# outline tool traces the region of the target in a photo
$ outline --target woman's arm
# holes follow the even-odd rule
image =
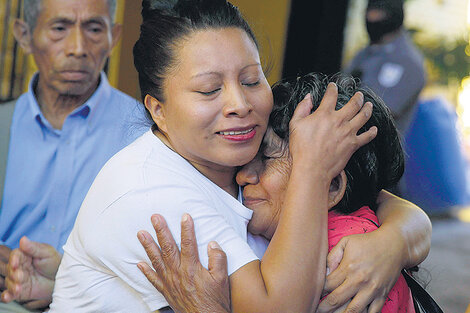
[[[395,241],[402,240],[404,248],[403,263],[403,268],[409,268],[420,264],[427,256],[430,250],[432,227],[430,219],[424,211],[414,204],[408,201],[398,197],[384,190],[379,194],[378,201],[379,207],[376,214],[381,224],[380,228],[383,232],[387,232],[389,236],[395,237]]]
[[[299,104],[291,123],[291,149],[293,164],[283,210],[276,232],[262,260],[249,263],[239,269],[230,276],[231,298],[231,311],[236,312],[310,312],[316,307],[324,282],[326,266],[327,240],[326,228],[328,191],[331,180],[343,169],[351,154],[360,146],[372,140],[376,132],[375,127],[370,131],[357,136],[357,131],[370,116],[371,105],[366,105],[361,112],[363,98],[361,94],[357,94],[348,105],[338,111],[334,110],[337,94],[336,88],[334,84],[329,87],[321,106],[314,114],[310,115],[311,102],[308,98]],[[166,253],[162,247],[162,257]],[[312,140],[317,144],[311,145]]]
[[[397,197],[383,190],[379,195],[377,215],[381,223],[379,229],[370,233],[344,237],[330,253],[328,257],[328,265],[333,272],[326,277],[325,292],[331,292],[322,302],[319,306],[318,312],[330,312],[351,299],[348,309],[356,312],[364,310],[369,304],[369,312],[378,312],[382,307],[390,290],[398,278],[402,269],[414,266],[423,261],[429,252],[431,237],[431,223],[426,214],[417,206],[403,199]]]
[[[242,267],[230,276],[232,311],[237,312],[309,312],[317,306],[323,286],[326,268],[327,238],[327,216],[328,192],[331,181],[344,167],[352,154],[356,149],[374,138],[376,133],[376,127],[358,136],[357,131],[368,119],[372,108],[370,103],[363,106],[363,96],[359,93],[354,96],[347,105],[339,111],[335,111],[337,88],[335,84],[330,84],[319,108],[312,115],[310,112],[312,105],[308,96],[298,106],[290,123],[290,151],[293,163],[285,198],[277,229],[261,262],[252,262]]]

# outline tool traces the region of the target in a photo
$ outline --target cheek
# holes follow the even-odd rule
[[[261,89],[259,91],[252,94],[251,95],[250,101],[255,108],[255,111],[260,115],[264,117],[267,122],[270,113],[271,113],[273,105],[273,96],[268,84],[266,83],[267,84],[263,84],[263,88],[259,88]]]
[[[165,113],[167,125],[170,131],[181,133],[185,133],[192,137],[206,138],[208,136],[213,132],[217,118],[220,114],[217,103],[212,103],[209,105],[206,103],[199,103],[188,97],[181,96],[183,97],[176,97],[169,99],[167,103],[169,104]]]
[[[268,189],[270,193],[271,197],[272,206],[281,211],[284,200],[290,174],[290,167],[287,161],[280,159],[276,159],[273,164],[267,167],[266,172],[271,172],[270,178],[270,182],[268,185]]]

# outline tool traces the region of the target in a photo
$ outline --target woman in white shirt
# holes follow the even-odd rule
[[[50,312],[144,312],[153,311],[166,306],[166,301],[141,274],[136,264],[147,257],[134,234],[141,229],[151,230],[149,215],[158,213],[165,217],[172,232],[179,235],[181,217],[186,211],[193,217],[198,240],[199,255],[203,256],[209,241],[217,241],[228,255],[232,308],[236,312],[308,311],[317,305],[324,278],[327,246],[326,229],[328,190],[331,181],[343,168],[351,155],[357,148],[373,139],[378,129],[372,128],[358,136],[357,131],[370,116],[371,105],[363,102],[363,95],[358,92],[342,110],[334,111],[337,93],[335,84],[330,84],[320,109],[310,116],[311,103],[308,98],[301,102],[291,123],[291,151],[293,163],[284,209],[275,235],[261,261],[246,242],[250,240],[260,246],[260,238],[247,238],[246,226],[252,213],[239,202],[239,188],[234,179],[237,167],[246,164],[256,155],[267,126],[268,117],[272,108],[272,93],[262,70],[256,40],[251,30],[236,8],[224,0],[175,1],[144,1],[141,35],[134,48],[134,61],[138,72],[143,101],[154,124],[148,132],[113,157],[101,170],[83,203],[74,228],[64,248],[64,256],[58,272]],[[311,139],[319,143],[314,149],[307,148]],[[207,259],[202,258],[202,264],[207,267]],[[317,239],[303,242],[304,237]]]

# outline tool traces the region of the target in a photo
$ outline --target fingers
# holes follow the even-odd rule
[[[8,303],[14,300],[14,298],[12,294],[11,294],[9,290],[6,290],[1,293],[1,301],[4,303]]]
[[[46,309],[51,303],[52,302],[51,299],[46,299],[42,300],[33,300],[22,304],[23,307],[29,310],[33,310]]]
[[[338,111],[344,121],[351,121],[354,117],[358,115],[358,112],[364,110],[364,97],[362,93],[360,92],[356,92],[346,104]],[[367,118],[366,122],[369,119]]]
[[[374,308],[368,308],[368,306],[374,298],[375,294],[369,289],[370,290],[364,290],[360,292],[355,296],[354,297],[348,305],[345,311],[346,312],[372,312],[376,313],[381,312],[381,305],[379,310],[376,310],[379,304],[378,303],[374,305]],[[381,297],[383,300],[382,306],[385,301],[386,297],[385,298]]]
[[[11,250],[10,248],[4,245],[0,245],[0,261],[5,262],[7,263],[8,261]]]
[[[343,240],[339,240],[341,241],[335,246],[333,248],[329,253],[327,257],[327,268],[329,269],[330,273],[334,272],[338,267],[343,257],[345,243],[342,243]],[[338,286],[333,287],[334,288]]]
[[[345,282],[338,287],[329,294],[321,302],[318,307],[317,312],[321,313],[330,312],[340,307],[352,298],[356,293],[355,289],[350,288],[349,284]],[[356,312],[361,312],[360,310]]]
[[[145,231],[139,231],[137,236],[141,244],[144,248],[155,270],[159,272],[164,272],[165,270],[165,266],[164,262],[162,258],[160,249],[150,235],[150,234]]]
[[[209,272],[214,279],[218,282],[222,282],[228,278],[227,265],[227,258],[225,253],[218,244],[217,242],[213,241],[208,244],[208,258],[209,256],[208,264],[208,268]]]
[[[8,259],[6,262],[0,261],[0,276],[4,277],[8,274],[7,273]]]
[[[374,301],[369,305],[367,313],[374,313],[381,312],[384,305],[387,299],[386,297],[381,297],[374,299]]]
[[[290,121],[291,125],[295,123],[296,121],[305,117],[309,115],[311,111],[313,106],[310,93],[308,93],[304,98],[297,106]]]
[[[46,258],[50,257],[52,252],[51,251],[50,247],[54,251],[56,250],[51,247],[51,246],[46,244],[29,240],[30,239],[25,236],[23,236],[20,240],[19,250],[20,250],[24,253],[33,257],[34,258]]]
[[[159,246],[160,246],[161,256],[165,265],[168,266],[179,267],[180,263],[180,253],[176,243],[171,233],[165,220],[162,216],[158,214],[154,214],[151,218],[152,224],[156,232]]]
[[[338,89],[336,84],[332,82],[331,81],[328,85],[324,95],[320,104],[317,110],[322,110],[335,111],[338,95]]]
[[[144,262],[141,262],[137,264],[138,267],[141,271],[152,284],[159,292],[163,293],[164,284],[163,281],[160,276],[162,272],[160,270],[154,271],[148,264]]]
[[[194,226],[194,222],[189,214],[185,213],[182,217],[181,226],[181,263],[184,263],[188,265],[193,265],[199,263],[198,249],[195,235]]]

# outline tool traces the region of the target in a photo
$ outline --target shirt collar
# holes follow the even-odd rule
[[[100,103],[106,103],[111,93],[111,87],[104,72],[100,72],[100,81],[98,87],[89,99],[82,105],[70,113],[69,116],[82,116],[86,121],[88,132],[91,132],[95,126],[96,127],[99,112]],[[39,74],[37,71],[33,76],[29,84],[29,88],[27,94],[29,104],[33,119],[39,124],[44,136],[45,134],[46,128],[57,135],[60,135],[60,130],[54,129],[43,115],[41,111],[35,95],[34,90],[38,82]]]

